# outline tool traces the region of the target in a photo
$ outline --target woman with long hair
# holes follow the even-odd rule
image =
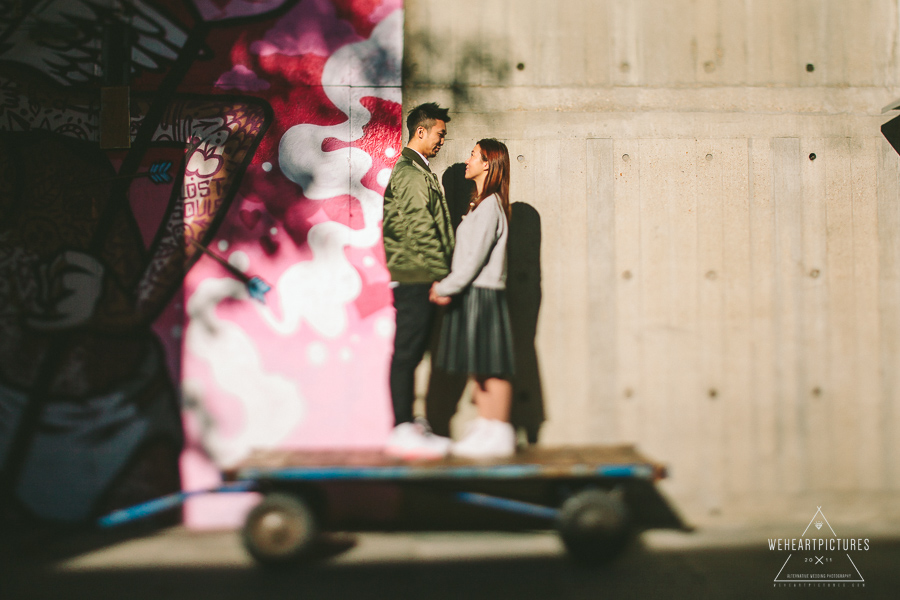
[[[449,306],[444,319],[436,361],[446,371],[467,373],[475,380],[474,395],[478,416],[462,439],[451,446],[451,454],[475,458],[511,456],[516,450],[516,435],[509,421],[512,390],[510,379],[514,371],[512,337],[505,295],[506,269],[506,249],[509,227],[510,204],[509,198],[510,162],[507,147],[495,139],[482,139],[475,146],[466,162],[465,178],[474,182],[475,191],[469,210],[457,230],[456,244],[451,263],[451,271],[444,279],[433,284],[430,295],[432,302]]]

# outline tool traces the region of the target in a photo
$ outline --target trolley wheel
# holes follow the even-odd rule
[[[248,513],[242,532],[242,537],[245,548],[256,560],[266,565],[278,565],[295,561],[310,549],[317,535],[317,527],[314,514],[307,504],[300,498],[289,494],[273,493],[265,496],[263,500]]]
[[[560,510],[558,529],[561,539],[572,558],[583,564],[597,565],[608,563],[620,554],[631,538],[632,532],[629,513],[620,492],[610,492],[598,490],[587,490],[576,493],[565,501]]]

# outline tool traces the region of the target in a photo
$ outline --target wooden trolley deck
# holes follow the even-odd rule
[[[233,481],[288,481],[295,480],[316,481],[366,479],[364,480],[483,479],[607,478],[632,478],[652,481],[666,477],[665,467],[644,457],[631,446],[531,448],[506,459],[474,460],[449,457],[443,459],[410,461],[392,457],[378,451],[258,451],[234,468],[225,472],[226,479]]]
[[[488,530],[557,529],[570,553],[577,558],[600,563],[617,555],[635,533],[648,528],[686,528],[654,485],[667,474],[665,467],[644,457],[631,446],[531,448],[505,459],[475,460],[450,457],[436,460],[407,461],[376,451],[259,451],[223,475],[235,484],[252,485],[266,497],[248,516],[243,533],[245,547],[263,563],[283,562],[307,554],[314,533],[321,530]]]

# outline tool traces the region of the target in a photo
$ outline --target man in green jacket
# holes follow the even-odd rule
[[[432,434],[425,420],[413,418],[414,372],[425,354],[437,307],[428,300],[432,283],[448,275],[454,244],[454,236],[447,204],[438,177],[429,169],[429,160],[439,153],[447,132],[448,110],[433,103],[425,103],[412,110],[407,119],[409,141],[393,169],[384,194],[383,236],[387,265],[391,275],[396,319],[395,341],[390,371],[390,385],[395,421],[395,426],[385,450],[392,454],[412,458],[439,456],[447,453],[450,440]]]

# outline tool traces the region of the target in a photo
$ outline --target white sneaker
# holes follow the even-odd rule
[[[385,445],[385,454],[409,460],[422,459],[432,459],[441,458],[447,455],[452,441],[445,437],[439,436],[432,433],[425,419],[418,419],[414,422],[401,423],[394,428]]]
[[[471,423],[467,432],[463,439],[454,443],[449,450],[453,456],[472,458],[500,458],[514,455],[516,448],[516,437],[515,432],[511,424],[503,421],[487,419],[479,417]]]

